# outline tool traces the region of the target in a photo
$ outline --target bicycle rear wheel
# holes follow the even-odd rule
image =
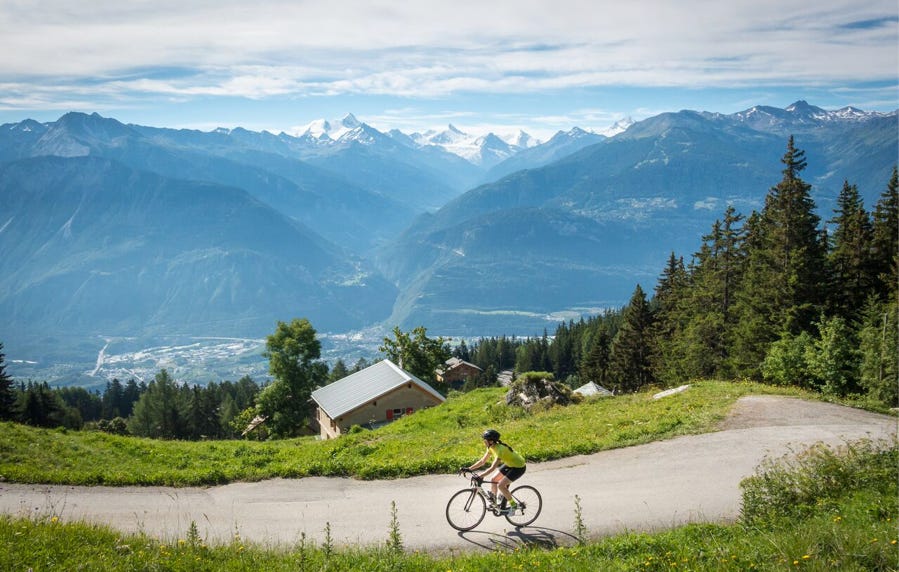
[[[512,496],[518,504],[517,508],[505,516],[508,522],[518,527],[527,526],[536,520],[542,509],[542,498],[539,492],[533,486],[525,485],[510,491]]]
[[[483,497],[472,489],[463,489],[454,494],[450,499],[446,507],[446,517],[449,524],[455,529],[461,531],[469,531],[476,527],[483,519],[486,513],[486,503]]]

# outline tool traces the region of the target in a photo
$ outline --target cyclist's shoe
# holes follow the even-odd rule
[[[496,501],[496,495],[491,491],[487,491],[486,495],[488,499],[491,503],[495,503]]]

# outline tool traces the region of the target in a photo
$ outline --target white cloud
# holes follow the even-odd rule
[[[816,4],[798,0],[683,1],[655,0],[609,3],[580,0],[420,0],[414,3],[391,0],[334,0],[327,2],[284,0],[198,0],[94,0],[74,4],[68,0],[7,0],[0,5],[0,84],[17,86],[0,98],[0,106],[10,108],[31,101],[57,107],[64,101],[158,97],[182,99],[200,96],[227,96],[260,99],[281,96],[386,95],[412,99],[446,97],[459,94],[519,94],[590,88],[598,86],[715,87],[895,82],[898,64],[896,0],[832,0]],[[604,124],[617,118],[607,113]]]

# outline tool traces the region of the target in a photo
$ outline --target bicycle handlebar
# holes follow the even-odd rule
[[[480,474],[477,473],[473,470],[466,467],[462,467],[459,472],[462,475],[471,475],[471,479],[475,481],[479,484],[483,483],[483,479]]]

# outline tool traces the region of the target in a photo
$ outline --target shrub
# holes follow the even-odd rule
[[[799,519],[813,512],[817,506],[842,497],[848,492],[865,486],[889,490],[891,498],[897,499],[896,468],[899,464],[899,444],[895,440],[891,443],[862,440],[845,446],[835,451],[821,444],[809,448],[794,458],[785,457],[775,461],[767,460],[762,464],[755,475],[743,480],[740,485],[743,490],[741,521],[744,525],[764,527],[779,519],[786,518]]]

